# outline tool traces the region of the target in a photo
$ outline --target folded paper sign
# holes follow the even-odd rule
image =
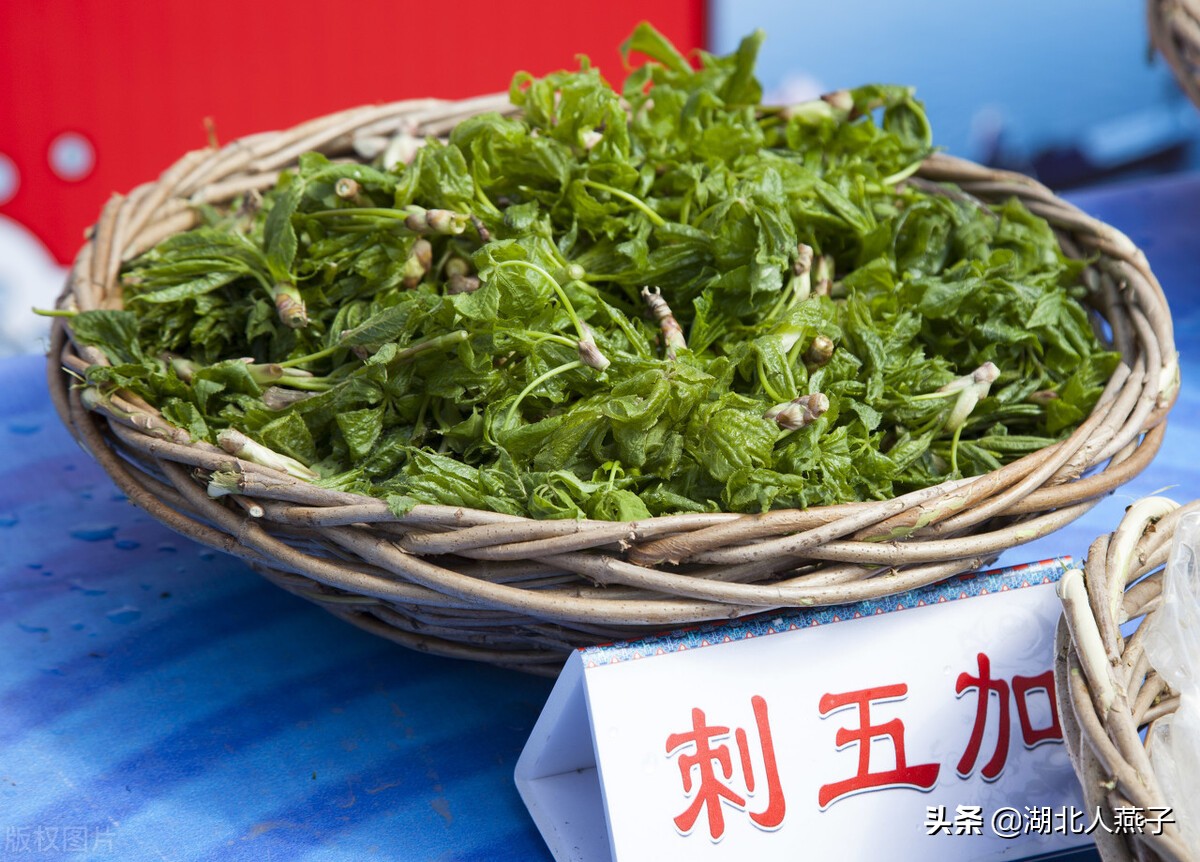
[[[1070,560],[1059,560],[960,577],[943,584],[852,606],[763,615],[729,624],[705,626],[641,641],[582,649],[570,658],[519,761],[515,781],[556,860],[788,859],[835,851],[847,858],[1022,859],[1090,846],[1096,813],[1085,811],[1055,709],[1053,637],[1060,610],[1054,587]]]

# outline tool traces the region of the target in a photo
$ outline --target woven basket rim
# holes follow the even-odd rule
[[[1136,859],[1200,862],[1184,843],[1177,824],[1164,819],[1161,834],[1149,827],[1144,831],[1113,831],[1115,809],[1137,807],[1144,812],[1169,807],[1149,758],[1150,733],[1139,735],[1179,708],[1179,697],[1151,666],[1144,649],[1144,634],[1161,605],[1162,577],[1177,525],[1187,514],[1200,513],[1200,499],[1183,506],[1165,497],[1146,497],[1131,505],[1114,533],[1100,536],[1091,546],[1083,570],[1068,571],[1059,587],[1065,610],[1057,631],[1055,669],[1058,706],[1071,762],[1081,782],[1087,807],[1106,814],[1106,826],[1093,833],[1104,862],[1125,862]],[[1139,619],[1136,630],[1126,638],[1120,633],[1123,621]]]
[[[1151,44],[1164,58],[1177,82],[1194,105],[1200,109],[1200,0],[1147,0],[1146,7],[1148,30]]]
[[[1087,283],[1124,359],[1093,412],[1070,437],[981,476],[955,480],[886,500],[752,514],[720,513],[669,515],[632,522],[539,520],[459,507],[420,505],[398,518],[379,499],[318,488],[232,456],[166,426],[88,413],[69,377],[106,360],[98,350],[74,344],[64,320],[55,321],[48,364],[50,391],[63,422],[135,502],[175,529],[234,554],[360,625],[377,628],[390,609],[436,606],[463,628],[470,614],[515,614],[529,625],[571,626],[555,650],[577,642],[790,606],[838,604],[910,589],[981,566],[1009,547],[1040,537],[1077,518],[1145,467],[1161,445],[1167,414],[1177,395],[1179,367],[1167,302],[1142,252],[1124,234],[1078,210],[1030,178],[936,153],[918,171],[919,182],[954,182],[962,193],[987,202],[1015,197],[1054,226],[1067,255],[1098,258],[1087,270]],[[280,132],[263,133],[185,155],[158,179],[110,200],[70,272],[59,308],[122,308],[119,267],[165,237],[195,225],[197,203],[221,204],[249,190],[266,188],[305,151],[346,156],[359,136],[444,135],[464,118],[486,111],[514,112],[503,93],[462,100],[411,100],[340,111]],[[229,503],[210,500],[189,473],[219,469],[240,472],[246,492]],[[427,648],[459,654],[453,639],[437,635]],[[483,653],[522,641],[512,630]]]

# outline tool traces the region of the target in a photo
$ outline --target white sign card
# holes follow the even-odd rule
[[[849,606],[766,615],[723,625],[703,626],[641,641],[581,649],[569,659],[517,764],[515,779],[523,798],[557,861],[567,862],[822,858],[1005,859],[1049,858],[1092,846],[1091,823],[1066,751],[1054,703],[1053,638],[1061,608],[1054,587],[1070,560],[1064,559],[963,576],[918,591]]]

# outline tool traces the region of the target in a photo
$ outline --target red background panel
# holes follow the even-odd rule
[[[198,3],[169,0],[147,3],[95,0],[1,0],[0,5],[0,152],[16,165],[20,185],[0,210],[32,231],[61,262],[71,260],[107,197],[153,178],[186,151],[206,144],[205,117],[211,117],[221,142],[249,133],[283,128],[318,115],[361,104],[421,96],[462,97],[505,89],[514,71],[522,69],[538,74],[576,65],[575,56],[585,52],[615,83],[624,77],[617,47],[641,19],[649,20],[685,50],[702,45],[705,25],[703,0],[610,0],[596,5],[530,0],[519,2],[353,2],[220,0]],[[51,143],[61,132],[81,133],[95,148],[95,165],[84,178],[71,182],[54,174],[48,156]]]

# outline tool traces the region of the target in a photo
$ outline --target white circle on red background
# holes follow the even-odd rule
[[[83,134],[73,131],[60,133],[51,143],[48,152],[48,159],[51,170],[58,178],[68,182],[78,182],[90,175],[95,165],[96,155],[93,145]]]
[[[4,153],[0,153],[0,205],[6,204],[14,198],[20,184],[20,174],[13,160]]]

